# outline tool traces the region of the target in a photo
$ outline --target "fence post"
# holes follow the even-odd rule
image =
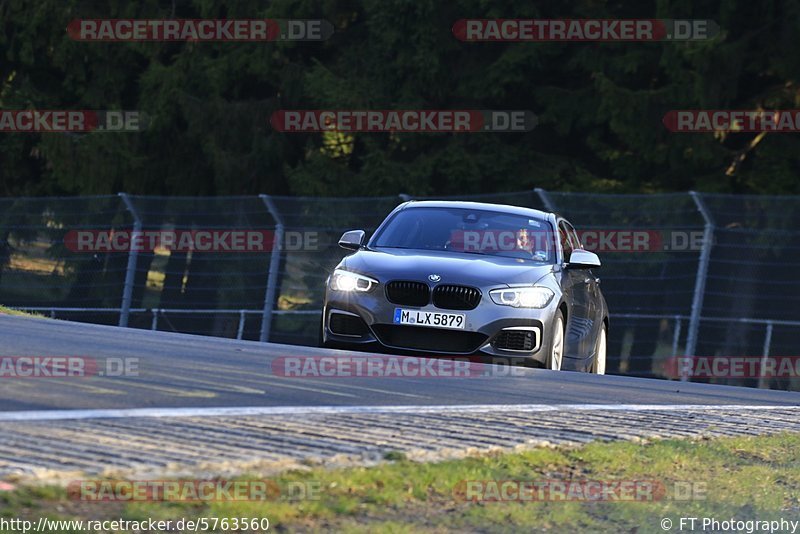
[[[243,336],[244,329],[245,323],[245,316],[246,310],[239,310],[239,320],[236,340],[241,340]]]
[[[675,324],[673,333],[672,348],[672,352],[671,356],[676,358],[681,332],[681,319],[679,315],[674,316]]]
[[[687,335],[687,341],[685,351],[685,356],[695,356],[698,335],[708,269],[712,244],[714,228],[714,221],[700,195],[694,191],[690,191],[689,193],[705,222],[702,249],[699,260],[698,265],[690,318]]]
[[[555,206],[552,201],[548,193],[544,189],[540,188],[535,188],[534,191],[539,197],[546,209],[550,212],[556,212]]]
[[[135,279],[135,274],[138,255],[138,251],[136,246],[131,246],[129,251],[121,306],[120,310],[119,327],[127,327],[129,319],[130,310],[132,302],[132,295]],[[142,229],[142,224],[139,216],[129,197],[126,193],[118,193],[119,196],[134,219],[134,226],[130,241],[131,244],[138,242]]]
[[[771,346],[771,342],[773,331],[773,321],[767,321],[766,330],[763,348],[763,353],[760,365],[760,370],[761,376],[759,380],[759,388],[767,388],[769,384],[769,378],[764,375],[764,370],[766,367],[766,363],[769,357]]]
[[[259,338],[261,342],[268,342],[270,337],[273,311],[273,307],[277,290],[278,272],[280,265],[280,256],[283,248],[284,230],[283,222],[281,217],[271,198],[264,193],[259,196],[275,222],[275,237],[273,243],[268,271],[267,282],[263,307],[261,329]]]

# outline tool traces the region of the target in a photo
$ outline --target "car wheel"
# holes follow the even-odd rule
[[[547,368],[553,370],[561,370],[564,351],[564,335],[565,329],[563,313],[559,312],[554,322],[553,331],[553,339],[551,344],[550,353],[547,360]]]
[[[605,324],[603,324],[599,334],[596,349],[595,357],[592,368],[592,372],[596,374],[605,374],[606,368],[606,358],[607,336],[607,328]]]

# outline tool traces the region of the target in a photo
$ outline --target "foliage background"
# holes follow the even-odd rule
[[[144,111],[154,119],[146,132],[135,134],[0,134],[0,196],[101,194],[202,195],[256,194],[309,195],[468,194],[542,187],[551,190],[598,192],[651,192],[696,190],[717,192],[795,194],[800,191],[797,173],[800,154],[797,134],[752,135],[672,134],[660,122],[668,109],[800,108],[797,79],[800,68],[800,6],[796,0],[660,1],[617,0],[542,1],[506,0],[337,0],[144,2],[57,0],[0,0],[0,109],[124,109]],[[356,134],[352,136],[278,133],[268,125],[271,112],[278,109],[332,108],[530,109],[541,119],[535,131],[523,134]],[[462,43],[450,33],[454,20],[471,17],[592,18],[709,18],[723,28],[719,37],[708,42],[620,43]],[[64,28],[74,18],[326,18],[337,30],[325,43],[89,43],[70,40]]]

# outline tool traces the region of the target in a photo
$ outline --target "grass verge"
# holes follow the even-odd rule
[[[630,442],[594,443],[579,448],[537,449],[520,453],[498,454],[432,464],[410,462],[398,453],[386,456],[390,462],[376,467],[332,470],[316,469],[290,472],[271,479],[283,496],[260,502],[219,502],[196,504],[168,502],[97,502],[74,499],[61,487],[22,487],[0,493],[0,518],[75,518],[94,520],[122,518],[138,521],[149,519],[170,520],[205,518],[269,518],[271,531],[368,532],[516,532],[520,531],[663,532],[662,521],[668,518],[677,532],[681,517],[751,520],[800,520],[800,435],[782,434],[773,436],[703,440],[666,440],[642,444]],[[544,494],[531,493],[535,498],[500,503],[492,481],[522,481],[543,485]],[[618,491],[604,494],[606,499],[616,495],[622,500],[587,500],[588,481],[622,489],[636,483],[636,492]],[[514,486],[506,484],[507,497],[515,497]],[[475,502],[474,497],[494,498],[494,502]]]
[[[45,317],[42,315],[37,313],[25,312],[10,308],[0,305],[0,314],[11,315],[15,316],[36,317]]]

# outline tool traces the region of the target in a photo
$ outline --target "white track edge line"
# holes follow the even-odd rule
[[[0,422],[17,422],[115,418],[223,417],[221,416],[289,415],[397,413],[411,414],[448,413],[547,412],[552,411],[674,411],[678,412],[699,411],[735,411],[740,412],[766,410],[784,410],[800,408],[800,405],[702,405],[680,404],[532,404],[511,405],[507,404],[490,404],[488,405],[436,405],[432,406],[418,405],[383,406],[285,406],[162,408],[105,409],[48,410],[0,412]]]

